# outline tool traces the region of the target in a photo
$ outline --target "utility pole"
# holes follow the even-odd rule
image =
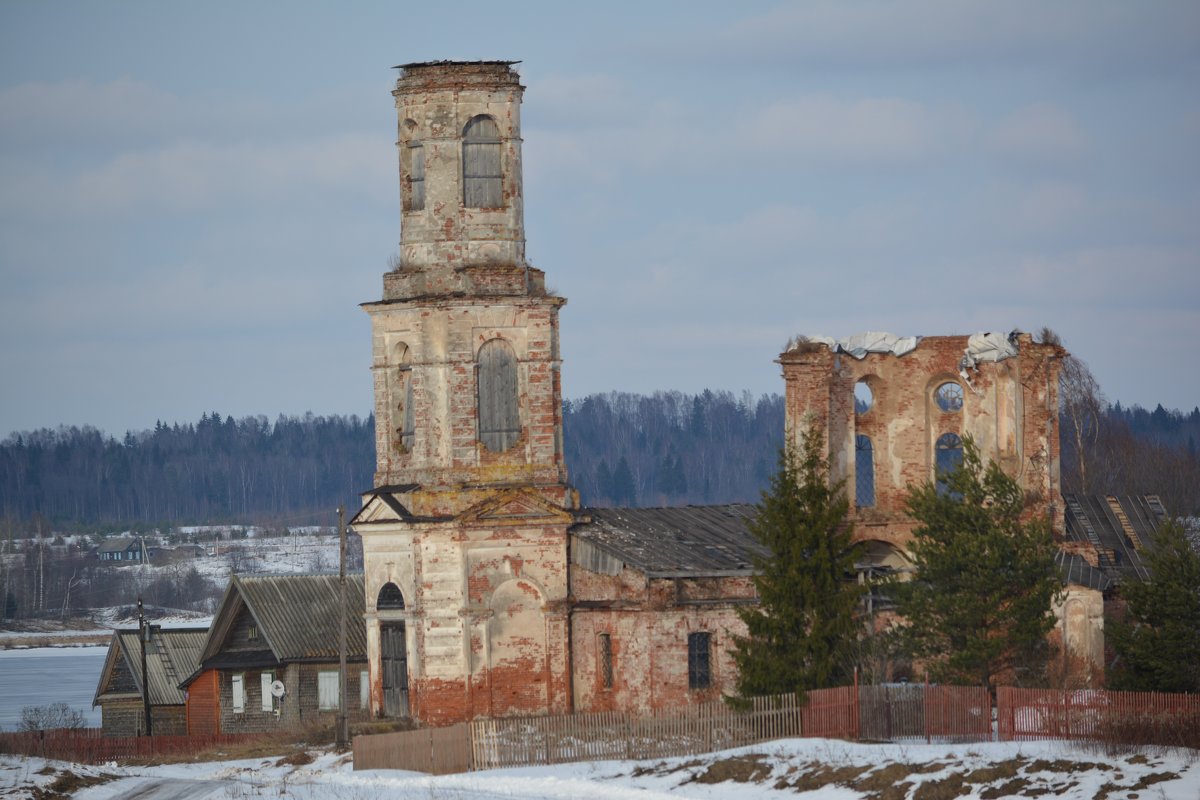
[[[147,659],[146,655],[147,640],[150,628],[146,623],[144,615],[143,602],[139,594],[137,602],[139,625],[142,694],[145,728],[145,735],[152,736],[152,723],[150,702],[148,692]]]
[[[339,573],[340,617],[339,670],[339,712],[337,726],[337,746],[344,749],[348,744],[347,705],[347,617],[346,588],[346,530],[344,520],[344,506],[339,505],[337,510],[339,537]]]

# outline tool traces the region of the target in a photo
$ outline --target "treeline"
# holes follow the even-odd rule
[[[374,419],[354,416],[252,417],[236,420],[212,412],[193,424],[156,424],[154,429],[116,439],[89,427],[70,427],[13,435],[0,444],[0,514],[12,533],[106,527],[117,529],[228,522],[328,522],[331,509],[342,503],[353,510],[359,492],[371,487],[374,465]],[[784,427],[784,398],[707,391],[694,395],[666,391],[649,395],[610,393],[564,402],[565,454],[570,477],[587,506],[653,506],[757,501],[775,467]],[[1188,413],[1108,405],[1096,391],[1065,395],[1062,423],[1062,478],[1065,491],[1118,494],[1158,494],[1172,513],[1200,514],[1200,408]]]
[[[197,424],[157,424],[153,430],[128,434],[120,441],[90,427],[64,427],[11,436],[0,447],[0,514],[9,519],[45,521],[60,527],[107,525],[127,527],[165,523],[220,522],[303,517],[307,512],[323,511],[322,522],[340,502],[353,509],[357,493],[371,486],[374,466],[374,424],[372,418],[329,416],[279,417],[273,425],[263,416],[235,419],[205,413]]]
[[[784,401],[777,393],[754,399],[748,392],[736,398],[732,393],[705,391],[696,395],[662,391],[649,396],[615,392],[564,403],[565,454],[571,481],[580,492],[585,504],[593,506],[651,506],[743,502],[757,502],[777,464],[778,449],[783,445]]]

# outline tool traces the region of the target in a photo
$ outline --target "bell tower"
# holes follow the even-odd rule
[[[372,708],[377,712],[443,723],[474,716],[566,710],[569,701],[566,644],[566,540],[579,500],[568,484],[563,452],[558,312],[566,301],[546,291],[543,273],[526,262],[521,167],[520,105],[524,88],[510,61],[442,62],[403,64],[393,94],[397,110],[401,213],[400,256],[383,278],[383,298],[362,305],[371,317],[377,457],[375,485],[352,523],[363,538],[368,638],[372,681]]]

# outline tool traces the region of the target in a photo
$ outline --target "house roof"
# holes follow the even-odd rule
[[[140,540],[136,537],[109,537],[102,542],[97,548],[97,552],[124,552]]]
[[[199,659],[204,669],[217,665],[226,639],[243,608],[252,616],[276,661],[280,663],[295,661],[329,661],[339,659],[340,605],[339,577],[335,574],[272,575],[233,576],[222,600]],[[366,658],[365,606],[363,575],[349,574],[346,583],[347,619],[347,651],[349,659],[362,660]]]
[[[572,528],[572,561],[580,566],[609,574],[615,574],[626,565],[654,577],[688,577],[754,574],[753,560],[756,555],[766,555],[766,549],[749,533],[748,524],[755,514],[755,506],[746,503],[716,506],[692,506],[661,508],[596,508],[583,511],[583,521]]]
[[[1157,496],[1128,496],[1064,494],[1067,540],[1090,543],[1099,553],[1099,567],[1114,584],[1129,579],[1145,579],[1149,574],[1142,557],[1142,550],[1156,538],[1160,523],[1168,516]]]
[[[200,653],[208,633],[207,628],[185,628],[181,629],[157,629],[146,653],[146,670],[149,676],[148,693],[151,705],[183,705],[186,696],[178,685],[182,679],[194,672],[199,662]],[[116,694],[104,691],[113,671],[120,660],[133,677],[139,696],[143,687],[139,633],[138,629],[119,629],[114,632],[93,701],[95,706],[104,694]]]

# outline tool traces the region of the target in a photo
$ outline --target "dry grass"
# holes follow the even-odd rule
[[[84,776],[79,775],[69,770],[64,770],[47,787],[31,787],[31,797],[35,800],[56,800],[73,797],[79,790],[92,786],[103,784],[118,779],[117,775],[103,773],[98,775]],[[37,774],[51,774],[43,770]]]

